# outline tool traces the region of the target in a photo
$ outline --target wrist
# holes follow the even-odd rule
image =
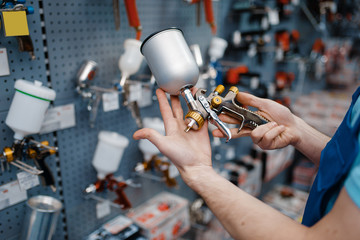
[[[183,168],[180,172],[181,175],[186,184],[195,191],[199,192],[202,187],[209,179],[213,179],[214,177],[219,176],[216,172],[211,165],[199,165],[197,166],[190,166]]]
[[[304,120],[294,115],[295,124],[293,138],[290,144],[296,148],[299,148],[301,144],[303,137],[302,135],[305,129],[308,125],[306,124]]]

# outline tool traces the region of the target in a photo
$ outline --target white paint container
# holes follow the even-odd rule
[[[98,141],[94,155],[92,163],[97,172],[98,179],[105,179],[106,175],[111,174],[118,170],[125,148],[129,145],[129,141],[126,137],[115,132],[107,131],[100,131],[98,135]]]
[[[12,100],[8,114],[6,120],[6,124],[15,132],[14,137],[15,139],[22,140],[26,136],[32,134],[38,133],[40,131],[42,123],[44,119],[46,111],[51,101],[55,99],[56,95],[55,91],[42,85],[43,82],[37,81],[32,82],[20,79],[16,81],[14,86],[15,90],[15,94]]]

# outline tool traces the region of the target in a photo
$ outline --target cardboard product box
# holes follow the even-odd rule
[[[142,234],[150,240],[164,240],[175,239],[187,232],[190,228],[190,221],[188,205],[189,205],[188,200],[168,192],[162,192],[136,208],[126,215],[133,220],[141,229]]]
[[[103,240],[107,239],[118,240],[147,240],[139,234],[140,228],[134,224],[132,220],[126,216],[120,215],[102,225],[101,227],[93,232],[88,236],[84,239],[89,240]]]

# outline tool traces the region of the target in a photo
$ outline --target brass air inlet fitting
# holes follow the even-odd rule
[[[239,91],[238,88],[234,86],[233,86],[231,87],[230,87],[229,91],[231,91],[235,93],[236,95]]]
[[[224,92],[225,88],[224,86],[220,84],[221,85],[219,85],[215,88],[214,92],[218,92],[216,93],[221,94]]]
[[[193,127],[193,125],[189,127],[188,125],[188,128],[184,131],[188,130],[186,131],[190,130],[190,128],[193,128],[195,130],[197,130],[201,129],[201,128],[204,124],[205,120],[204,119],[199,112],[195,111],[190,111],[186,114],[185,119],[189,119],[188,118],[191,120],[192,118],[196,123],[198,127],[196,128],[194,128]]]

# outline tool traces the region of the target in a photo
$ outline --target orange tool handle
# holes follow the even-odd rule
[[[128,198],[127,197],[124,191],[124,187],[125,188],[128,186],[124,183],[118,183],[118,186],[115,192],[118,198],[114,200],[114,202],[123,206],[122,209],[128,209],[132,207],[132,205]]]
[[[323,41],[319,38],[317,38],[314,43],[312,47],[312,51],[313,51],[320,54],[321,53],[323,53],[325,49],[325,45]]]
[[[139,18],[135,0],[124,0],[125,5],[129,23],[130,26],[135,28],[137,32],[136,39],[139,40],[140,40],[141,34],[141,26]]]
[[[291,37],[294,42],[298,42],[300,38],[300,34],[299,31],[295,30],[292,30],[291,35]]]
[[[215,21],[214,17],[212,4],[212,0],[204,0],[204,7],[206,20],[210,25],[212,30],[212,34],[215,35],[217,30],[216,28]]]
[[[239,74],[248,73],[248,71],[249,71],[247,66],[241,65],[243,66],[237,66],[239,67],[229,69],[226,75],[226,80],[228,84],[235,85],[239,83],[240,79]]]
[[[279,45],[285,52],[290,50],[290,34],[287,32],[286,31],[282,32],[276,33],[275,38]]]

